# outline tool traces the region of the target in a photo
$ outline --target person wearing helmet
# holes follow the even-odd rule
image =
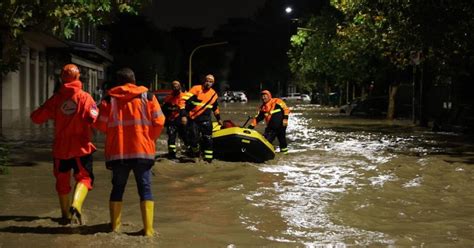
[[[179,104],[184,94],[181,89],[181,85],[179,81],[172,81],[172,92],[164,98],[163,105],[163,112],[165,116],[166,120],[165,125],[167,129],[168,141],[168,158],[175,159],[177,150],[176,143],[176,139],[178,135],[183,142],[186,148],[188,144],[186,134],[186,125],[181,124]]]
[[[288,123],[288,119],[290,111],[284,101],[278,98],[272,98],[270,91],[264,89],[261,93],[262,104],[257,115],[253,118],[251,124],[247,127],[252,130],[260,121],[264,120],[267,125],[264,132],[264,136],[271,144],[274,140],[276,136],[279,142],[280,150],[283,154],[287,154],[288,152],[286,136],[286,130]]]
[[[82,211],[82,205],[87,195],[88,191],[92,189],[94,177],[92,167],[93,160],[92,153],[97,149],[91,141],[92,131],[92,125],[96,120],[98,116],[98,110],[95,102],[89,93],[82,90],[82,84],[80,80],[80,72],[78,67],[73,64],[67,64],[62,68],[61,77],[61,84],[58,90],[41,106],[31,113],[31,118],[34,123],[41,124],[49,120],[55,121],[54,130],[54,142],[53,147],[54,169],[54,175],[56,179],[56,190],[58,194],[63,221],[73,223],[83,224]],[[73,171],[74,178],[76,182],[71,204],[69,195],[71,188],[70,184],[71,170]]]
[[[112,170],[112,189],[109,202],[112,231],[116,232],[120,230],[121,222],[122,199],[130,172],[133,171],[140,199],[140,206],[144,228],[142,233],[146,236],[154,236],[153,221],[154,205],[151,187],[151,171],[155,161],[156,141],[159,137],[164,125],[165,117],[155,96],[149,92],[146,87],[136,85],[134,72],[129,68],[123,68],[116,72],[117,85],[108,91],[108,96],[100,103],[100,115],[95,127],[106,134],[105,151],[106,167]]]
[[[208,73],[203,84],[194,86],[187,92],[183,96],[180,105],[181,113],[180,113],[182,124],[185,125],[189,122],[188,129],[189,130],[188,139],[191,151],[190,152],[193,157],[199,155],[199,144],[205,161],[212,162],[213,158],[212,129],[212,118],[211,114],[213,114],[220,125],[222,125],[222,123],[218,106],[218,96],[212,87],[215,82],[214,76]]]

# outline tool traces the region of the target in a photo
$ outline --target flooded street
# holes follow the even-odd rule
[[[105,167],[101,137],[97,138],[98,152],[94,154],[95,189],[88,194],[83,210],[87,221],[85,226],[62,226],[58,224],[59,206],[55,191],[50,154],[51,129],[30,129],[4,130],[5,136],[10,140],[12,164],[9,175],[0,175],[0,247],[191,247],[299,247],[400,246],[474,247],[474,147],[471,137],[448,133],[436,133],[411,126],[408,121],[390,121],[371,119],[357,119],[341,115],[334,109],[321,108],[315,105],[293,105],[288,127],[289,155],[277,154],[276,158],[263,164],[215,161],[211,164],[198,161],[183,163],[160,159],[154,167],[153,188],[155,203],[155,230],[159,233],[151,239],[135,235],[142,227],[138,196],[133,176],[129,179],[124,201],[122,234],[109,233],[109,219],[108,202],[111,185],[111,174]],[[221,106],[222,119],[231,119],[237,124],[243,124],[249,115],[255,115],[258,103],[240,104],[236,103]],[[158,141],[159,152],[164,154],[166,147],[166,133]],[[255,128],[263,132],[264,123]]]

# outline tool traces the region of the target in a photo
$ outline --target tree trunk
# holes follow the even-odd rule
[[[339,87],[339,104],[338,102],[339,105],[337,106],[342,106],[343,104],[342,105],[343,95],[343,91],[342,87]]]
[[[329,97],[330,90],[328,81],[326,79],[325,84],[325,90],[324,88],[325,96],[325,105],[329,105],[331,104],[330,99],[330,95]]]
[[[0,75],[0,107],[0,138],[3,137],[3,119],[2,115],[3,111],[3,106],[2,102],[3,96],[3,74],[2,76],[0,72]],[[0,46],[1,48],[1,44]]]
[[[0,138],[4,137],[3,136],[3,118],[2,120],[3,106],[2,102],[3,96],[3,74],[4,73],[0,72]],[[3,35],[0,31],[0,60],[4,61],[3,60]]]
[[[365,99],[367,96],[366,89],[362,83],[360,90],[361,94],[361,98]]]
[[[353,99],[350,99],[350,84],[348,80],[346,83],[346,103],[348,103]]]
[[[395,104],[396,96],[398,89],[399,85],[397,84],[391,84],[389,87],[389,99],[387,113],[387,119],[389,120],[393,120],[395,115]]]
[[[429,95],[424,91],[427,89],[426,84],[423,79],[424,79],[424,64],[421,64],[420,69],[420,78],[419,82],[420,88],[419,98],[420,98],[419,104],[420,104],[419,108],[420,124],[421,127],[428,127],[428,125],[429,119],[427,114],[425,114],[427,109],[428,103],[427,105],[428,100],[427,96]]]
[[[355,99],[356,97],[356,86],[353,82],[352,87],[353,85],[352,90],[352,99]]]

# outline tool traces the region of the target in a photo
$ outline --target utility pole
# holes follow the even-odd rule
[[[191,87],[192,75],[192,58],[194,54],[198,49],[206,47],[217,46],[221,45],[228,44],[227,40],[226,42],[222,42],[212,43],[200,45],[193,49],[189,57],[189,62],[188,77],[188,91]]]

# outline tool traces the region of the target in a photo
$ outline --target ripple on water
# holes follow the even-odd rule
[[[357,229],[334,223],[327,211],[331,204],[338,199],[339,195],[344,193],[347,187],[351,187],[356,185],[359,173],[354,166],[367,163],[357,163],[349,164],[342,162],[346,159],[339,157],[321,157],[301,156],[288,163],[277,165],[270,165],[259,168],[262,172],[282,175],[284,179],[281,183],[274,183],[272,187],[260,188],[250,194],[247,198],[254,206],[263,208],[278,209],[280,214],[287,226],[278,237],[272,236],[266,238],[270,240],[285,240],[285,242],[301,242],[307,245],[325,243],[343,242],[349,237],[365,237],[369,240],[384,243],[390,243],[382,233],[372,232]],[[249,229],[257,231],[254,224]]]
[[[261,172],[280,175],[284,180],[265,187],[261,187],[249,193],[246,198],[255,207],[275,210],[285,224],[281,229],[280,235],[264,235],[272,233],[264,229],[266,219],[260,219],[258,223],[253,223],[247,218],[250,230],[261,233],[268,239],[284,242],[300,242],[308,246],[324,244],[350,244],[363,245],[378,244],[391,245],[396,242],[385,233],[358,227],[344,225],[330,209],[340,199],[348,194],[368,189],[376,193],[390,182],[396,183],[390,186],[390,190],[394,190],[398,184],[403,188],[417,188],[423,183],[423,178],[419,176],[401,182],[397,174],[392,171],[392,161],[402,154],[414,154],[422,156],[413,166],[425,166],[430,164],[422,158],[425,154],[441,151],[434,141],[401,132],[379,132],[375,129],[362,131],[346,129],[342,131],[320,126],[320,121],[305,114],[311,107],[299,106],[293,109],[287,130],[291,155],[259,168]],[[371,199],[352,205],[352,210],[371,211],[379,205],[380,199],[374,196],[375,202]],[[401,219],[410,218],[405,212],[397,211],[396,216]],[[401,200],[398,204],[409,206],[414,203],[408,200]],[[350,211],[351,205],[346,207]]]

